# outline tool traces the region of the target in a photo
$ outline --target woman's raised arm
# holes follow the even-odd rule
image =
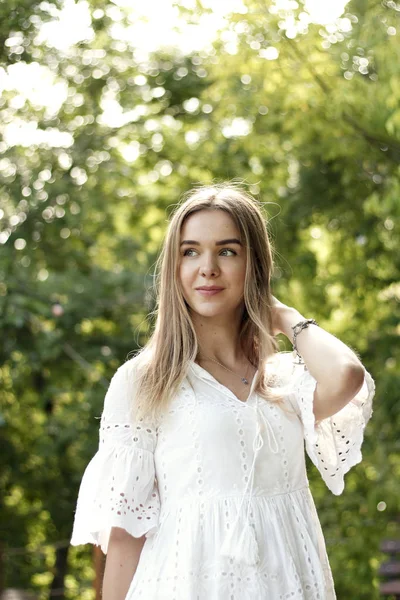
[[[319,421],[335,414],[351,401],[363,385],[365,373],[364,367],[354,352],[346,345],[330,333],[319,327],[313,325],[301,331],[297,341],[298,351],[304,360],[308,370],[317,382],[314,397],[314,417]],[[293,332],[292,327],[306,319],[297,310],[282,303],[274,297],[273,318],[273,325],[274,335],[278,332],[285,334],[293,344]]]

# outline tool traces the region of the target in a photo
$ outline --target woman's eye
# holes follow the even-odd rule
[[[232,249],[226,248],[222,250],[220,251],[222,252],[226,252],[224,251],[232,252],[235,256],[237,253]],[[188,251],[189,252],[195,251],[195,249],[187,249],[184,253],[183,255],[186,256],[188,255]]]

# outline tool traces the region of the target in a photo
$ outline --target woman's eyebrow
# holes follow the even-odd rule
[[[237,244],[241,246],[242,246],[242,244],[239,239],[234,238],[230,238],[232,239],[227,239],[214,242],[216,246],[218,246],[228,244]],[[200,243],[194,240],[183,240],[180,244],[180,246],[187,244],[192,245],[200,245]]]

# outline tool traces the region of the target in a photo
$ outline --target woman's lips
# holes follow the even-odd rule
[[[211,296],[219,293],[223,291],[223,289],[211,290],[198,289],[197,292],[204,296]]]

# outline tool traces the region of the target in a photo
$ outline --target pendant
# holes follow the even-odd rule
[[[244,384],[245,383],[247,386],[248,384],[248,380],[245,378],[241,378]]]

